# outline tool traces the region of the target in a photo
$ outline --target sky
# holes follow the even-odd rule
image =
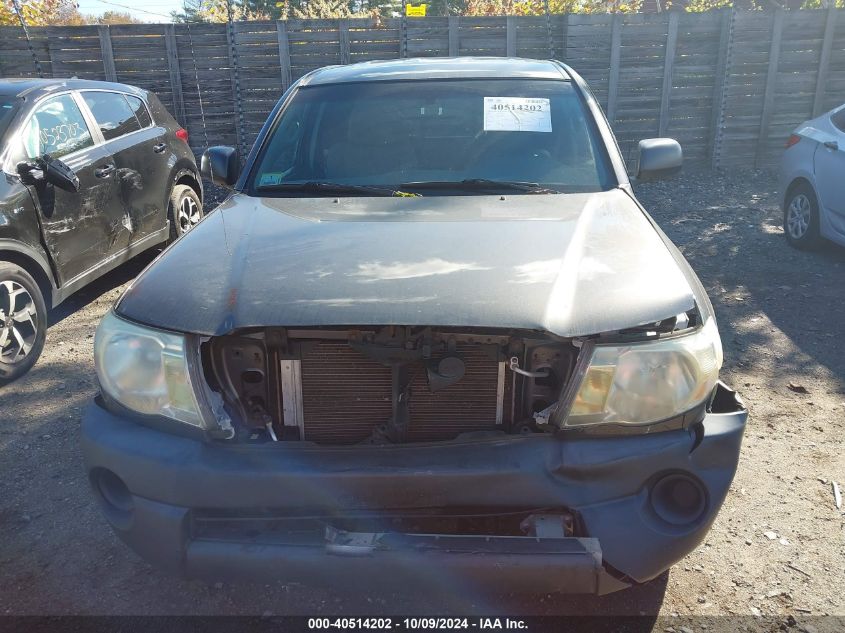
[[[182,0],[77,0],[80,12],[87,15],[98,15],[110,10],[129,13],[133,17],[146,22],[170,22],[170,11],[182,9]]]

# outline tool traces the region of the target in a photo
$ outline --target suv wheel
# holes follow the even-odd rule
[[[197,193],[188,185],[176,185],[172,190],[169,203],[170,235],[170,240],[172,241],[183,235],[196,225],[203,217],[202,203]]]
[[[819,212],[817,198],[812,188],[806,184],[799,184],[790,191],[784,206],[784,218],[783,227],[787,241],[794,247],[804,250],[810,250],[817,249],[821,244],[821,240],[819,228]]]
[[[22,268],[12,263],[0,262],[0,385],[8,383],[25,374],[35,363],[43,350],[47,326],[47,312],[43,297],[39,287],[32,277]]]

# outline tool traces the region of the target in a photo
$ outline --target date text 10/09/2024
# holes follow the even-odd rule
[[[402,618],[380,617],[376,618],[356,617],[352,618],[308,618],[308,630],[441,630],[445,629],[466,630],[528,630],[528,625],[524,620],[518,619],[493,617],[465,618],[416,617]]]

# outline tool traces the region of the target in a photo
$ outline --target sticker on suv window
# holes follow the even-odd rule
[[[550,109],[550,101],[546,98],[496,97],[484,97],[484,131],[517,131],[540,132],[552,132]]]
[[[272,185],[280,184],[282,180],[282,173],[278,172],[274,173],[269,173],[261,174],[259,181],[259,186]]]

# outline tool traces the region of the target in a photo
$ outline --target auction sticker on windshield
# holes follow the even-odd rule
[[[484,131],[516,131],[539,132],[552,132],[549,98],[498,97],[484,97]]]
[[[274,185],[281,183],[283,174],[279,172],[275,172],[273,173],[267,173],[261,174],[259,182],[259,186]]]

